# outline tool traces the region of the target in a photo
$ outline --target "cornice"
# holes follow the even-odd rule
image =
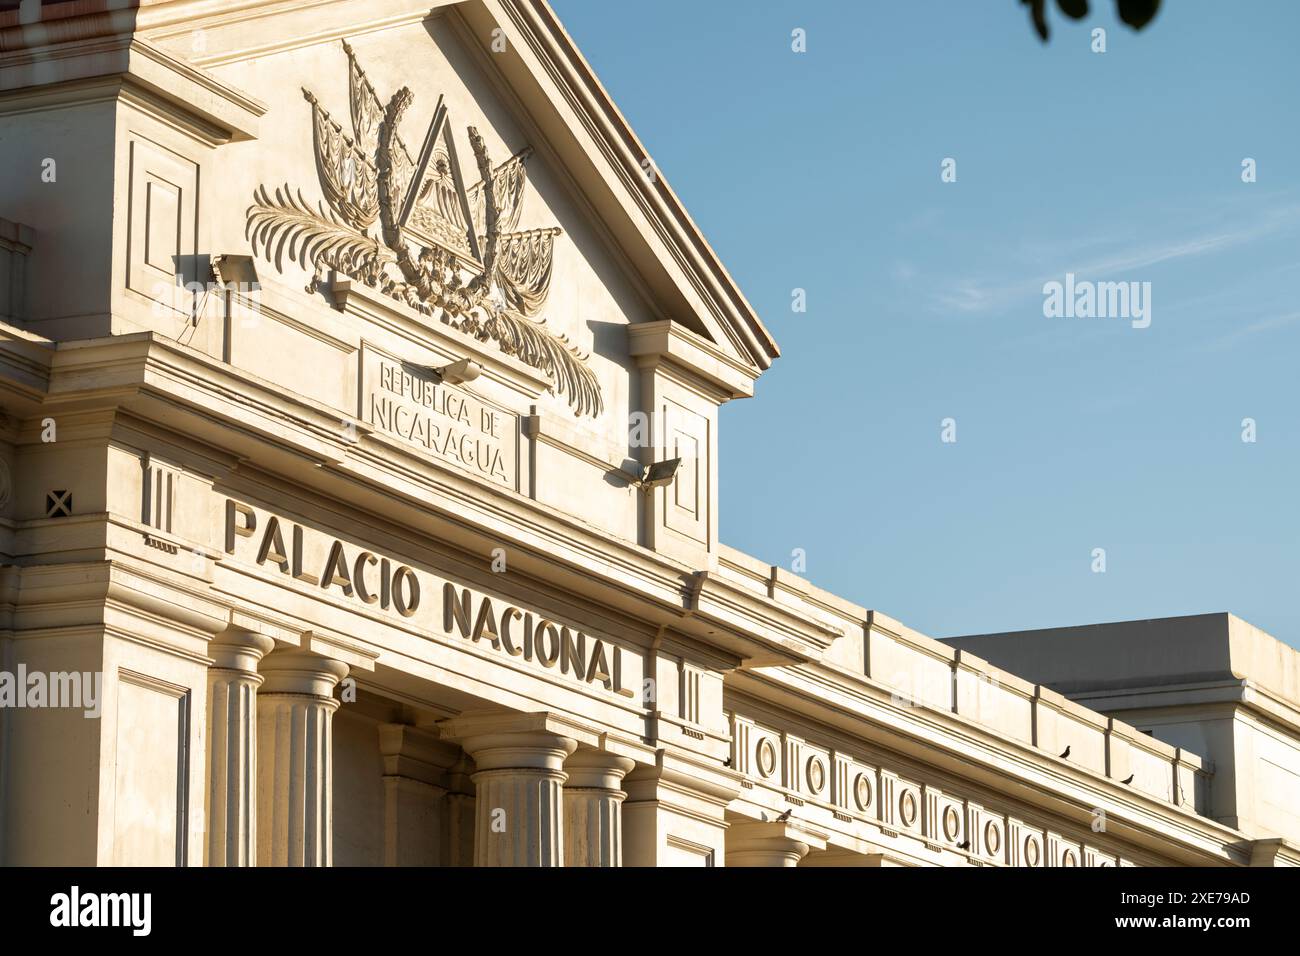
[[[35,628],[24,628],[28,636],[35,636],[50,626],[62,628],[107,625],[115,613],[123,612],[130,616],[165,623],[167,628],[205,642],[225,628],[230,617],[226,604],[211,599],[206,592],[138,563],[115,559],[27,566],[20,570],[21,603],[15,613],[17,618],[35,614],[40,623]]]
[[[671,365],[700,380],[722,393],[723,400],[752,397],[754,381],[759,370],[731,357],[701,336],[670,320],[655,321],[628,326],[629,354],[644,366]]]
[[[441,15],[442,7],[458,0],[385,0],[383,14],[377,14],[373,4],[367,4],[365,22],[358,22],[355,14],[334,19],[327,16],[331,9],[344,12],[357,4],[356,0],[281,0],[269,3],[264,0],[169,0],[153,6],[140,17],[139,29],[147,33],[150,39],[162,43],[190,37],[197,25],[210,32],[229,26],[236,26],[312,11],[312,29],[289,31],[268,41],[215,50],[210,55],[199,52],[191,58],[196,64],[209,68],[313,45],[420,22]]]
[[[201,138],[218,142],[257,139],[259,120],[266,110],[265,105],[225,84],[192,64],[174,57],[146,41],[128,33],[124,35],[97,36],[25,49],[0,58],[0,91],[4,91],[3,111],[108,95],[116,89],[141,91],[143,104],[162,104],[176,115],[187,117]],[[34,66],[59,78],[51,83],[32,83]],[[60,63],[57,70],[48,69],[51,62]]]
[[[1255,680],[1226,673],[1222,678],[1161,685],[1126,686],[1104,689],[1071,692],[1068,696],[1088,707],[1110,711],[1127,710],[1150,712],[1149,717],[1172,708],[1185,709],[1232,705],[1241,707],[1268,723],[1277,725],[1290,734],[1300,733],[1300,711],[1295,702],[1264,686]]]
[[[687,593],[687,611],[704,619],[722,624],[734,624],[737,617],[751,617],[756,607],[767,609],[774,642],[785,648],[788,655],[802,661],[819,657],[843,632],[833,626],[799,613],[796,609],[757,595],[707,571],[698,571]],[[768,657],[750,657],[745,666],[754,667],[778,663]]]
[[[70,4],[42,6],[40,19],[29,23],[20,22],[22,14],[18,8],[0,12],[0,56],[40,46],[47,46],[101,37],[128,34],[134,30],[139,11],[132,5],[109,11],[98,11],[88,14]]]
[[[1253,841],[1250,845],[1251,854],[1250,865],[1260,867],[1277,867],[1281,866],[1292,867],[1300,866],[1300,847],[1290,841],[1280,838],[1268,838]]]
[[[664,241],[673,265],[708,310],[708,318],[733,348],[757,369],[766,369],[779,354],[779,349],[662,174],[647,178],[642,163],[649,155],[545,0],[472,0],[457,7],[455,13],[469,24],[476,37],[490,36],[486,21],[511,26],[511,41],[523,44],[534,61],[525,66],[551,102],[567,104],[574,112],[618,183],[623,203],[628,203],[647,219],[646,229]]]
[[[59,344],[53,359],[49,401],[55,405],[98,403],[122,409],[137,418],[176,430],[290,481],[301,482],[306,467],[317,489],[329,483],[352,505],[390,512],[394,504],[435,520],[443,530],[458,529],[463,538],[490,536],[491,540],[529,557],[542,580],[559,581],[618,607],[634,603],[649,622],[669,624],[689,639],[716,646],[755,662],[785,663],[816,658],[839,632],[728,580],[707,576],[695,604],[686,602],[687,583],[695,579],[695,570],[673,559],[607,533],[506,488],[487,484],[442,462],[384,443],[382,456],[367,449],[373,444],[363,428],[355,446],[345,435],[338,412],[304,396],[284,393],[277,386],[152,333],[138,333],[106,339]]]
[[[22,329],[0,322],[0,390],[5,396],[5,404],[14,399],[23,406],[33,410],[43,399],[48,390],[50,364],[55,353],[54,344],[48,340]]]
[[[1215,821],[1134,790],[1072,763],[1045,760],[1040,750],[958,715],[923,706],[896,703],[889,690],[861,677],[850,682],[844,674],[819,673],[817,666],[792,666],[728,674],[727,685],[761,700],[770,700],[804,716],[867,740],[884,740],[884,745],[897,749],[901,740],[925,749],[928,762],[984,784],[1006,788],[1009,781],[1019,785],[1022,797],[1042,807],[1087,821],[1094,808],[1105,809],[1112,833],[1126,837],[1153,851],[1168,855],[1158,844],[1176,845],[1187,860],[1204,864],[1214,862],[1241,865],[1246,863],[1241,834]]]

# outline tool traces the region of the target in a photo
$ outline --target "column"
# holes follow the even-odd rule
[[[726,836],[726,865],[732,867],[795,867],[813,849],[826,849],[825,834],[821,834],[795,823],[776,821],[741,821],[730,824]]]
[[[258,674],[258,662],[275,647],[270,638],[233,627],[214,638],[207,651],[214,660],[208,672],[207,832],[207,866],[250,866],[256,863],[257,691],[264,679]]]
[[[474,841],[475,866],[563,866],[563,786],[567,778],[563,768],[564,761],[577,747],[576,740],[554,730],[546,714],[490,714],[458,717],[442,725],[444,739],[456,740],[478,767],[472,777],[476,790]]]
[[[261,672],[266,681],[258,694],[258,776],[257,865],[262,866],[328,866],[332,864],[332,716],[339,705],[332,695],[335,687],[348,671],[346,664],[310,653],[295,650],[273,653],[262,661]]]
[[[574,753],[563,765],[569,779],[564,787],[564,862],[566,866],[589,867],[616,867],[622,865],[622,840],[621,805],[627,794],[620,788],[623,778],[635,766],[632,760],[601,751],[584,749]]]

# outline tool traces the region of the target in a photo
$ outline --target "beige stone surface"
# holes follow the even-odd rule
[[[635,137],[543,0],[392,1],[380,16],[363,0],[220,4],[168,0],[94,15],[73,4],[0,13],[0,157],[11,174],[0,185],[0,675],[89,675],[98,698],[0,706],[0,864],[173,865],[977,866],[1292,865],[1299,861],[1296,655],[1234,617],[1134,623],[1100,635],[1129,653],[1098,662],[1064,633],[1042,645],[1008,637],[937,641],[718,541],[719,407],[748,396],[779,350]]]

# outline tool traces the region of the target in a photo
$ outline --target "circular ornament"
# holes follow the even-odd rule
[[[986,823],[984,831],[984,840],[985,846],[990,855],[995,855],[999,852],[1001,844],[1001,831],[996,822],[991,820]]]
[[[821,757],[814,754],[807,762],[807,780],[810,791],[815,794],[820,794],[825,787],[826,779],[826,770],[825,765]]]
[[[873,795],[872,786],[867,774],[863,773],[859,773],[855,779],[854,784],[854,791],[855,801],[859,810],[864,811],[868,810],[872,802]]]
[[[911,791],[904,791],[900,797],[899,808],[900,818],[903,824],[910,827],[915,823],[918,811],[917,800],[915,794]]]
[[[960,833],[960,816],[956,808],[952,806],[947,806],[944,811],[942,818],[945,837],[951,842],[956,842]]]
[[[776,764],[776,748],[770,738],[764,737],[759,742],[756,749],[756,764],[761,777],[770,777],[775,772]]]
[[[1041,849],[1036,839],[1032,836],[1028,836],[1025,841],[1025,858],[1027,865],[1032,867],[1038,865],[1041,857]]]

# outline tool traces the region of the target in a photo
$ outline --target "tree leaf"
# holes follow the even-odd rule
[[[1089,11],[1089,6],[1087,0],[1057,0],[1057,4],[1062,13],[1071,19],[1078,20],[1087,16]]]
[[[1122,22],[1136,30],[1140,30],[1144,27],[1154,18],[1160,7],[1160,0],[1117,0],[1118,15]]]

